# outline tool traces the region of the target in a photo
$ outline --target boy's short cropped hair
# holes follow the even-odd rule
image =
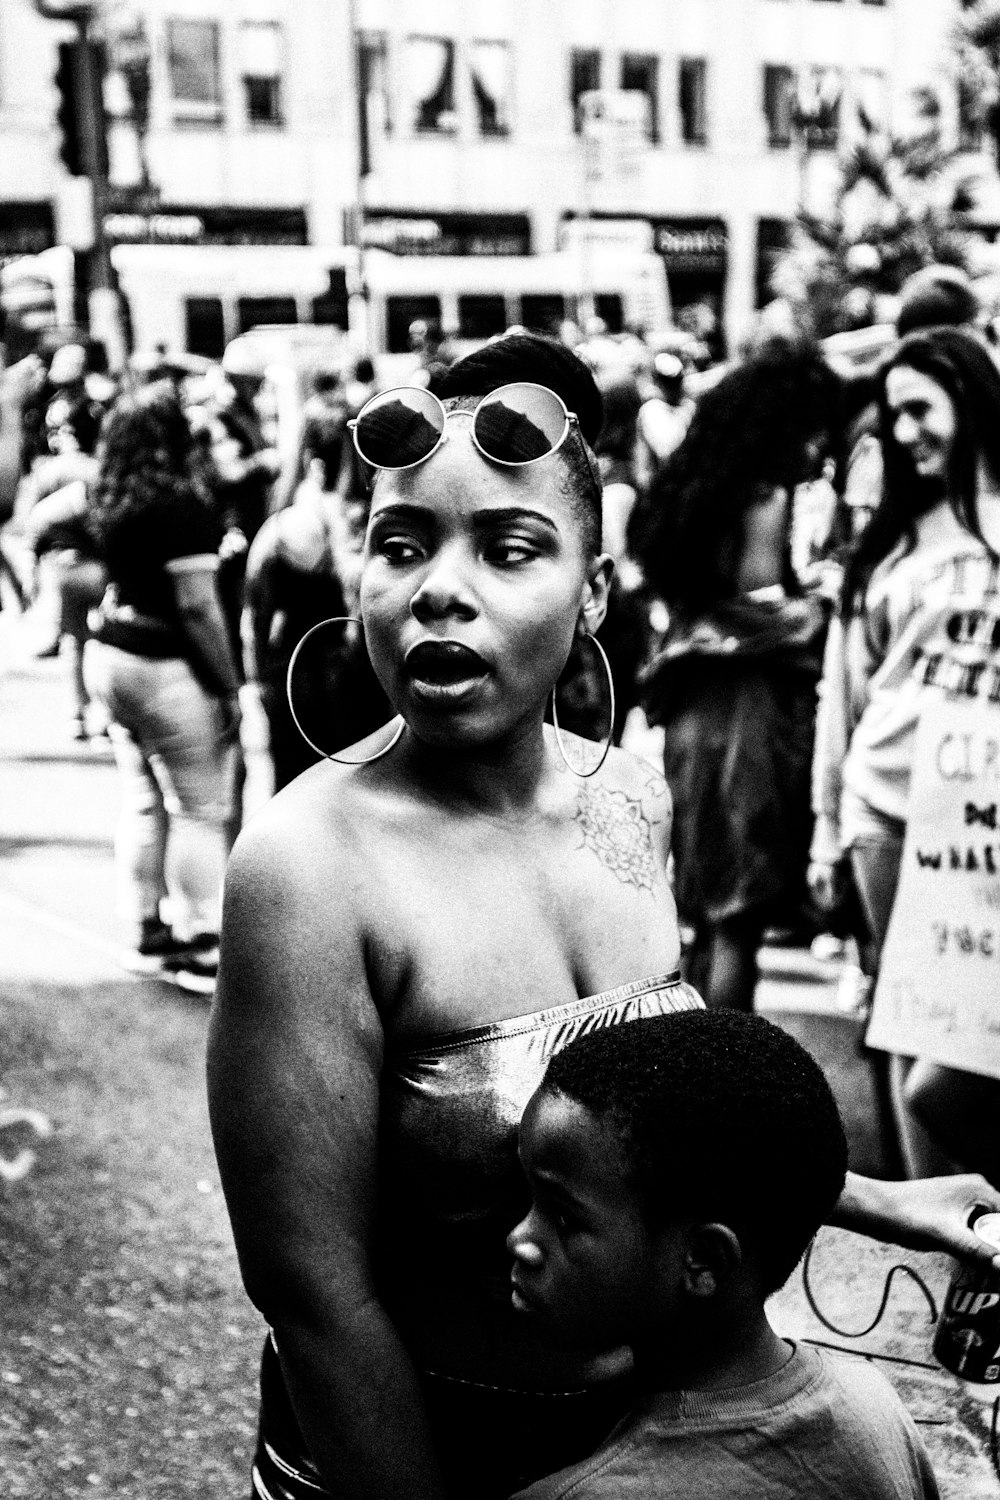
[[[695,1010],[607,1027],[579,1038],[551,1059],[542,1086],[576,1101],[618,1132],[643,1212],[651,1229],[687,1215],[730,1226],[757,1264],[765,1296],[781,1287],[842,1192],[847,1165],[846,1141],[834,1097],[819,1066],[793,1037],[760,1017],[729,1010]]]

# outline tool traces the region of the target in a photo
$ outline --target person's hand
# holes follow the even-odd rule
[[[809,889],[816,904],[822,912],[827,913],[835,908],[841,896],[843,888],[843,873],[839,863],[824,861],[810,861],[807,872],[807,881]]]
[[[983,1177],[977,1174],[964,1174],[948,1177],[928,1178],[905,1182],[885,1182],[879,1185],[886,1196],[886,1207],[891,1213],[891,1221],[884,1226],[885,1238],[912,1249],[945,1251],[961,1259],[978,1262],[1000,1271],[1000,1254],[977,1236],[969,1226],[969,1220],[978,1212],[1000,1212],[1000,1193]]]
[[[219,547],[219,555],[220,561],[227,561],[235,557],[246,553],[248,549],[248,542],[245,534],[239,527],[229,527],[225,532]]]

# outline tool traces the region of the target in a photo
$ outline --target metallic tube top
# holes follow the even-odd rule
[[[540,1082],[550,1057],[577,1037],[598,1029],[702,1006],[698,994],[675,974],[640,980],[591,997],[484,1026],[435,1036],[430,1042],[387,1050],[382,1077],[377,1268],[381,1296],[419,1370],[485,1386],[524,1391],[576,1391],[622,1368],[605,1350],[582,1353],[552,1350],[533,1324],[511,1307],[506,1236],[528,1208],[528,1195],[517,1157],[518,1124],[528,1100]]]

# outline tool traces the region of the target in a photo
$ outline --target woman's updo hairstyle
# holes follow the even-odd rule
[[[603,399],[590,369],[567,346],[554,339],[530,333],[512,333],[496,339],[458,361],[443,374],[435,389],[444,403],[483,396],[509,383],[532,382],[554,391],[579,421],[579,430],[589,447],[593,450],[603,423]],[[595,556],[601,549],[602,520],[600,491],[596,489],[588,461],[579,444],[570,437],[558,452],[567,474],[566,490],[581,526],[585,550]]]

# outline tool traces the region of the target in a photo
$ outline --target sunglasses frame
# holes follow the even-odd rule
[[[473,408],[449,411],[435,394],[425,388],[409,386],[392,387],[369,398],[353,420],[347,422],[357,454],[369,467],[387,472],[404,472],[429,460],[445,441],[447,419],[452,416],[468,416],[472,420],[471,435],[473,445],[485,460],[502,467],[522,468],[558,453],[573,428],[577,431],[590,474],[598,495],[602,494],[602,484],[593,463],[576,414],[568,409],[557,392],[537,382],[509,382],[482,396]],[[557,402],[563,413],[564,421],[563,429],[557,440],[547,452],[522,460],[504,460],[486,452],[477,437],[475,419],[484,404],[501,396],[503,392],[512,389],[539,390]],[[376,465],[366,456],[358,441],[357,428],[368,407],[398,392],[411,393],[415,390],[433,401],[441,412],[441,430],[436,442],[426,454],[409,464],[395,465]]]

